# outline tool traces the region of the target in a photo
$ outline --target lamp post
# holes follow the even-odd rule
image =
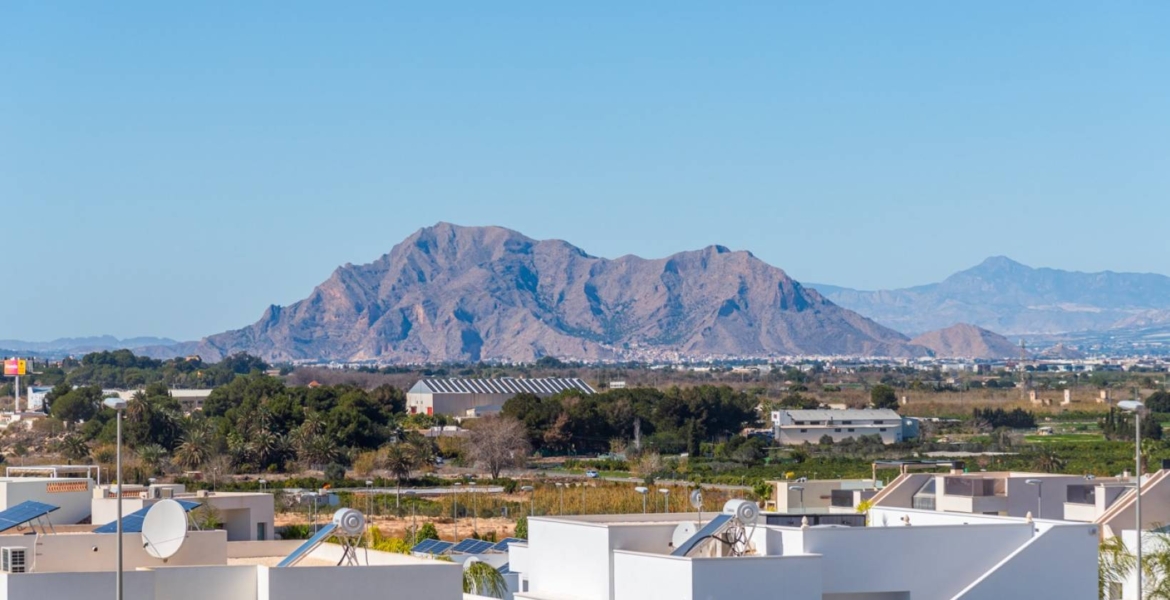
[[[366,480],[365,482],[367,489],[367,515],[372,514],[372,488],[373,480]]]
[[[262,492],[266,490],[266,486],[267,482],[264,478],[258,480],[259,485]]]
[[[1146,406],[1136,399],[1131,401],[1122,401],[1117,404],[1118,408],[1133,413],[1135,417],[1135,470],[1136,476],[1135,495],[1135,515],[1137,534],[1136,550],[1137,580],[1138,600],[1142,600],[1143,594],[1142,551],[1141,482],[1142,473],[1141,458],[1141,414]]]
[[[657,491],[663,496],[664,513],[670,513],[668,499],[670,490],[665,488],[662,488]]]
[[[127,401],[115,397],[104,399],[104,405],[116,411],[116,471],[117,489],[116,504],[117,520],[116,533],[117,537],[116,544],[116,552],[117,556],[116,565],[116,600],[123,600],[123,510],[122,489],[123,485],[122,464],[122,420],[123,412],[127,405]]]
[[[635,488],[636,492],[642,495],[643,503],[643,513],[646,514],[647,512],[647,496],[649,489],[643,486],[639,486]]]
[[[805,511],[804,500],[803,501],[804,486],[790,486],[788,491],[795,491],[799,492],[800,504],[801,511],[802,515]]]
[[[473,500],[473,533],[478,533],[478,506],[476,490],[476,482],[472,481],[469,484]]]
[[[1042,492],[1043,480],[1035,478],[1025,479],[1025,484],[1036,486],[1038,490],[1037,509],[1037,513],[1036,518],[1042,518]]]
[[[581,507],[580,514],[586,514],[585,504],[586,502],[586,483],[580,483],[579,485],[581,489]]]
[[[521,486],[521,490],[529,493],[530,497],[530,510],[529,517],[532,517],[534,514],[534,487],[530,485]]]
[[[462,485],[460,482],[455,482],[454,487],[453,517],[454,529],[454,541],[459,541],[458,534],[458,513],[457,509],[458,503],[458,495]]]
[[[563,515],[563,498],[564,484],[558,482],[555,484],[558,490],[559,498],[559,506],[558,515]]]
[[[412,513],[412,547],[418,543],[417,537],[418,533],[416,517],[416,503],[412,501],[411,503]],[[414,496],[416,492],[412,490],[408,490],[402,493],[408,496]]]

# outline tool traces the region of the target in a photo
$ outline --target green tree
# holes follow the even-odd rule
[[[52,416],[71,426],[76,423],[91,419],[98,411],[103,396],[101,386],[93,385],[70,390],[63,395],[54,399],[50,409]]]
[[[463,574],[463,593],[504,599],[508,591],[505,579],[497,570],[488,563],[475,559],[464,565]]]
[[[401,489],[403,481],[408,478],[411,472],[417,465],[417,459],[411,445],[402,442],[389,445],[384,448],[383,466],[396,479],[396,509],[401,507]]]
[[[898,399],[895,391],[892,387],[882,384],[874,386],[871,390],[871,402],[874,408],[879,409],[898,409]]]
[[[526,515],[522,515],[516,520],[515,533],[515,537],[523,539],[528,539],[528,518]]]

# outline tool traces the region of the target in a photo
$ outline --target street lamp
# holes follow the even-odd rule
[[[267,482],[264,478],[258,480],[258,482],[260,486],[261,491],[265,491]]]
[[[412,501],[411,503],[412,513],[412,547],[418,543],[418,538],[417,540],[418,533],[416,517],[416,502]],[[412,497],[417,493],[412,490],[408,490],[402,493]]]
[[[372,503],[372,488],[373,480],[366,480],[365,482],[367,489],[367,515],[372,514],[371,501]]]
[[[585,503],[586,505],[586,483],[582,483],[578,484],[581,489],[581,507],[580,514],[586,514]]]
[[[1136,475],[1135,496],[1135,514],[1137,533],[1136,554],[1138,600],[1142,599],[1143,592],[1142,555],[1141,479],[1142,475],[1141,456],[1141,415],[1146,406],[1141,401],[1131,400],[1133,401],[1122,401],[1117,404],[1118,408],[1134,414],[1135,418],[1135,469]]]
[[[557,482],[555,484],[558,490],[559,498],[559,509],[558,514],[563,516],[563,498],[564,484]]]
[[[662,488],[657,491],[663,496],[664,510],[665,514],[670,512],[669,508],[668,497],[671,490],[664,488]]]
[[[454,484],[455,489],[453,499],[454,497],[453,508],[454,536],[454,541],[459,541],[458,534],[458,513],[457,509],[458,501],[458,495],[462,485],[459,481]]]
[[[1038,491],[1037,508],[1037,513],[1036,518],[1042,518],[1042,492],[1043,480],[1035,478],[1025,479],[1025,484],[1037,486]]]
[[[801,513],[803,514],[805,511],[804,500],[803,498],[805,487],[797,485],[799,486],[790,486],[788,491],[795,491],[799,492],[800,503]]]
[[[642,495],[643,501],[643,513],[646,514],[647,512],[647,496],[649,489],[643,486],[639,486],[635,488],[636,492]]]
[[[116,532],[117,536],[116,547],[117,560],[116,589],[116,600],[123,600],[123,512],[122,489],[123,485],[122,464],[122,421],[123,411],[127,406],[127,402],[118,397],[108,398],[103,401],[104,405],[116,411],[116,470],[117,490],[116,503],[117,521]]]
[[[478,534],[478,506],[476,490],[476,482],[472,481],[469,484],[473,500],[473,532]]]
[[[530,496],[530,510],[529,517],[532,517],[534,514],[534,487],[530,485],[526,485],[521,487],[521,491],[528,492]]]

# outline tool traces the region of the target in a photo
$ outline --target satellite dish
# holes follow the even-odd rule
[[[143,521],[141,534],[143,546],[147,553],[154,557],[165,561],[177,553],[185,541],[188,529],[186,510],[175,500],[167,499],[154,504],[147,513]]]
[[[675,529],[672,536],[672,542],[671,547],[678,548],[696,535],[697,529],[694,523],[690,522],[681,522]]]
[[[689,498],[690,503],[692,507],[699,511],[703,510],[702,507],[703,498],[701,490],[697,489],[690,493]]]
[[[339,531],[346,535],[355,537],[360,536],[365,532],[365,516],[360,512],[351,508],[342,508],[335,512],[332,521]]]

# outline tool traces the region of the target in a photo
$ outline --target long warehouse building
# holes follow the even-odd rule
[[[411,414],[439,414],[459,416],[474,416],[474,414],[496,412],[509,399],[521,393],[529,393],[543,398],[566,391],[573,390],[586,394],[594,394],[595,390],[579,378],[551,378],[519,379],[515,378],[481,379],[437,378],[420,380],[407,391],[407,407]]]

